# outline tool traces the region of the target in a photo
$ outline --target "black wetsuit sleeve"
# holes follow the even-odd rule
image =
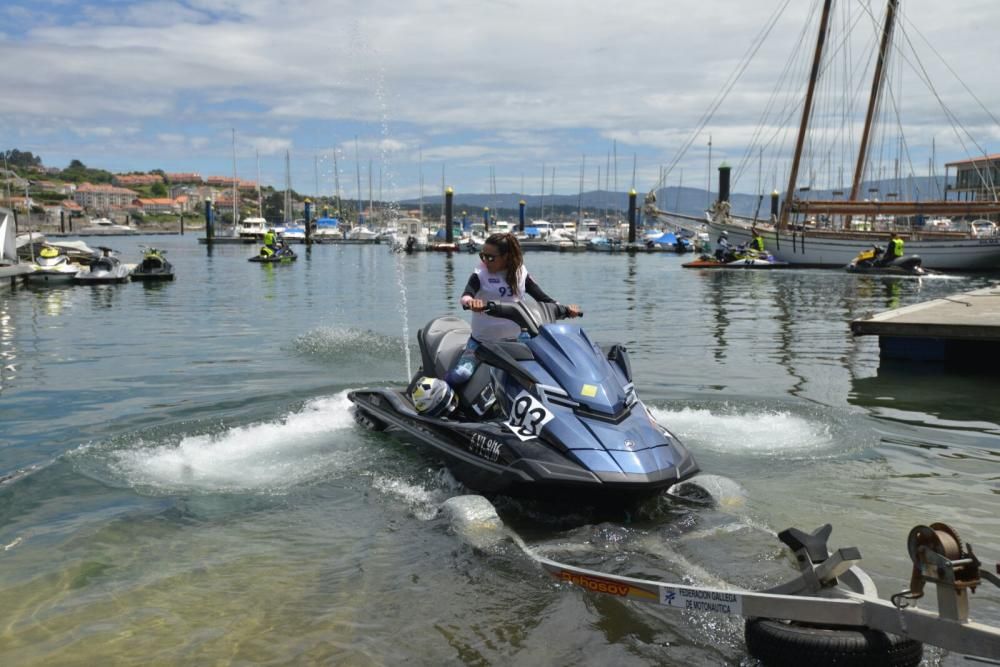
[[[526,293],[534,298],[538,303],[555,303],[555,300],[548,296],[528,274],[525,283],[525,289]]]
[[[478,293],[481,287],[479,276],[474,272],[470,277],[463,292],[462,297],[467,295],[473,297]]]

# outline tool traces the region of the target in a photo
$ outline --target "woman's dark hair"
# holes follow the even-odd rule
[[[484,246],[488,244],[495,246],[502,255],[507,257],[506,280],[511,289],[513,294],[516,295],[518,288],[518,274],[523,264],[523,255],[518,241],[514,234],[509,233],[495,233],[490,235],[484,242]]]

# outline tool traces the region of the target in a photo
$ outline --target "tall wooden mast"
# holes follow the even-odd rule
[[[849,201],[857,201],[866,162],[872,124],[879,100],[886,72],[885,66],[894,26],[898,0],[888,0],[886,18],[883,30],[880,49],[875,70],[865,122]]]
[[[790,174],[788,187],[778,223],[778,229],[784,228],[787,224],[794,196],[801,156],[813,104],[813,99],[825,42],[828,30],[830,12],[833,0],[825,0],[820,25],[807,92]]]

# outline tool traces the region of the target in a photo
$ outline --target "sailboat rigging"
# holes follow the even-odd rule
[[[886,143],[894,143],[898,153],[892,173],[893,190],[880,201],[877,187],[865,191],[865,174],[877,171],[870,163],[876,136],[876,118],[890,106],[900,127],[898,101],[887,86],[890,55],[899,48],[894,44],[899,31],[900,0],[887,0],[861,136],[848,197],[843,198],[843,178],[830,199],[814,193],[817,177],[815,168],[809,168],[807,185],[799,187],[806,148],[816,152],[819,169],[832,179],[832,149],[824,153],[813,144],[823,141],[831,126],[817,128],[818,136],[810,134],[814,113],[827,109],[818,104],[818,86],[824,76],[835,80],[838,73],[827,50],[843,53],[843,43],[830,39],[833,0],[823,0],[817,37],[791,163],[787,173],[788,183],[778,214],[769,221],[756,223],[770,240],[767,248],[779,259],[798,265],[845,266],[859,250],[886,240],[890,231],[899,231],[907,241],[907,250],[920,253],[929,268],[948,270],[987,270],[1000,268],[1000,236],[996,236],[996,225],[984,219],[965,224],[968,231],[941,231],[924,223],[931,215],[972,220],[1000,216],[1000,204],[994,191],[989,199],[948,200],[947,182],[944,200],[908,199],[902,194],[901,154],[909,149],[903,138],[882,136],[883,150]],[[718,201],[708,209],[708,223],[713,236],[727,230],[731,242],[739,243],[750,239],[749,228],[755,222],[732,214],[729,201]],[[647,199],[647,215],[667,215],[655,208],[655,195],[651,192]],[[990,173],[988,156],[980,156],[971,161],[974,168],[977,161],[987,164],[984,185]],[[917,75],[927,82],[922,63]],[[759,129],[753,139],[764,142]],[[953,126],[955,115],[945,109]],[[841,131],[851,123],[841,120]]]

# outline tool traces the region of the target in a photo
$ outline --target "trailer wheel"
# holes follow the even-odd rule
[[[822,667],[835,665],[839,667],[908,667],[920,665],[924,645],[915,640],[864,627],[850,626],[816,626],[763,618],[751,618],[745,624],[745,638],[748,652],[768,667]]]
[[[368,430],[378,432],[383,431],[388,427],[387,423],[378,418],[361,408],[355,407],[353,410],[353,417],[356,423]]]

